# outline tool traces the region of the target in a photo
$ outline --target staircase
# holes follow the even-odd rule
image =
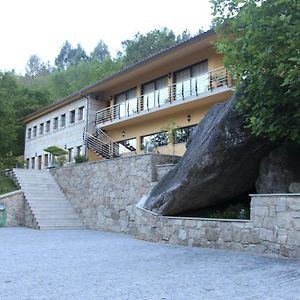
[[[84,143],[87,147],[89,149],[96,153],[98,155],[108,159],[120,156],[121,153],[128,153],[131,151],[121,144],[114,141],[102,130],[97,128],[96,133],[92,134],[84,130],[83,135],[83,139]]]
[[[82,222],[77,215],[69,202],[59,187],[54,178],[49,171],[43,170],[13,169],[15,179],[23,192],[37,223],[39,229],[81,229],[85,228]]]

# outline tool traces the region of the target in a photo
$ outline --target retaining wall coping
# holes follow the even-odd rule
[[[210,218],[206,218],[190,217],[186,217],[170,216],[166,216],[160,215],[151,211],[145,209],[137,206],[137,208],[143,211],[158,217],[165,219],[184,220],[204,221],[223,222],[231,223],[235,222],[240,223],[250,223],[250,220],[246,219],[226,219]]]
[[[0,194],[0,199],[1,199],[13,196],[14,195],[21,193],[23,193],[23,191],[22,190],[19,190],[11,192],[1,195]]]
[[[50,170],[50,171],[63,168],[77,167],[86,165],[90,165],[107,162],[112,162],[116,160],[130,159],[142,157],[147,156],[153,156],[170,157],[181,158],[180,156],[164,154],[156,153],[147,153],[143,154],[139,154],[131,156],[122,156],[109,159],[105,159],[94,161],[90,161],[82,163],[77,163],[79,164],[73,163],[67,164],[61,167],[56,167],[48,170]]]
[[[250,197],[276,197],[281,196],[286,197],[290,196],[291,197],[299,197],[300,195],[300,193],[283,193],[281,194],[249,194]]]

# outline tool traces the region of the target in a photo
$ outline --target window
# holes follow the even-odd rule
[[[30,160],[28,157],[26,160],[26,168],[29,169],[30,165]]]
[[[47,167],[48,167],[49,163],[49,156],[50,155],[46,154],[44,156],[44,166]]]
[[[29,128],[27,132],[27,138],[30,139],[31,139],[31,128]]]
[[[190,96],[195,96],[208,90],[209,86],[208,73],[208,61],[206,60],[200,63],[184,69],[176,72],[175,75],[176,82],[175,93],[175,100],[183,100]]]
[[[62,114],[60,118],[60,125],[61,127],[65,127],[66,125],[66,114]]]
[[[50,132],[50,128],[51,122],[49,119],[46,123],[46,133],[49,133]]]
[[[71,152],[73,152],[73,148],[69,148],[68,151],[68,162],[72,162],[73,157],[73,153]]]
[[[32,157],[31,162],[32,160],[32,163],[31,168],[34,169],[35,169],[35,157]]]
[[[81,156],[82,154],[82,146],[78,146],[77,149],[77,156]]]
[[[32,133],[34,139],[37,135],[37,126],[34,126],[33,129],[33,135]]]
[[[43,135],[44,131],[44,123],[41,123],[39,126],[39,134],[42,135]]]
[[[54,117],[53,128],[55,130],[59,129],[58,128],[58,117],[56,117],[55,119]]]
[[[143,91],[143,95],[142,108],[145,109],[150,109],[150,108],[159,106],[168,102],[169,100],[169,96],[168,81],[167,77],[164,77],[143,85],[142,89]]]
[[[118,142],[119,146],[119,152],[120,154],[130,151],[136,151],[136,138],[132,138],[134,139],[130,139],[121,141]]]
[[[158,133],[149,135],[141,137],[141,146],[142,150],[147,148],[148,143],[149,144],[153,144],[155,146],[164,146],[168,144],[168,133],[166,132],[160,132]]]
[[[174,132],[174,144],[183,143],[187,142],[193,131],[196,125],[191,125],[193,126],[189,126],[175,129]]]
[[[116,107],[116,118],[119,118],[130,115],[137,112],[138,108],[138,103],[136,95],[136,88],[134,88],[122,93],[115,96],[115,103],[120,105]]]
[[[83,120],[84,116],[84,107],[79,107],[78,114],[78,118],[79,122],[81,120]]]
[[[71,110],[73,111],[70,111],[69,119],[69,123],[72,124],[76,123],[75,122],[75,110]]]

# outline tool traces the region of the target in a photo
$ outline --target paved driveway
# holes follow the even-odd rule
[[[137,240],[125,235],[90,230],[74,231],[41,231],[22,228],[0,228],[0,300],[15,299],[54,299],[58,300],[79,299],[185,299],[286,299],[300,299],[300,260],[270,258],[237,252],[164,245],[151,243]]]

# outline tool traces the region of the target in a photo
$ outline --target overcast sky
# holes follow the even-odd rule
[[[89,55],[100,39],[104,40],[113,55],[121,48],[121,41],[133,38],[134,34],[138,32],[145,33],[151,30],[166,27],[172,29],[178,34],[186,29],[195,34],[200,28],[208,29],[212,20],[209,0],[188,0],[184,1],[174,0],[86,0],[82,1],[76,0],[3,0],[0,7],[1,46],[0,51],[0,70],[14,70],[23,73],[30,54],[36,54],[43,60],[53,62],[65,40],[69,40],[74,47],[79,42]]]

